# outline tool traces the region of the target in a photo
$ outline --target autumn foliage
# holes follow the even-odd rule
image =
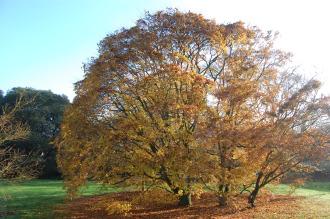
[[[322,150],[327,146],[328,136],[318,128],[328,119],[328,98],[316,94],[321,84],[315,80],[305,80],[288,67],[290,55],[272,47],[277,34],[270,32],[265,33],[255,27],[247,27],[241,22],[223,25],[193,13],[184,13],[170,9],[152,14],[147,14],[145,18],[138,20],[134,27],[121,30],[104,38],[99,45],[99,56],[85,65],[85,76],[83,80],[76,83],[76,98],[65,114],[60,136],[57,140],[58,162],[64,176],[68,190],[72,194],[89,179],[108,184],[134,185],[143,189],[160,188],[172,193],[177,197],[180,205],[191,205],[191,195],[199,193],[206,188],[216,193],[221,206],[225,206],[232,197],[243,192],[249,192],[248,202],[253,206],[259,190],[269,183],[277,180],[291,170],[306,170],[306,161],[319,159],[322,155]]]

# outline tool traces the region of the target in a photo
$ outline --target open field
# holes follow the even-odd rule
[[[21,183],[12,183],[14,184],[2,183],[0,185],[0,197],[1,205],[0,212],[6,212],[6,218],[37,218],[35,217],[43,218],[47,218],[52,217],[52,209],[56,204],[63,203],[66,194],[63,188],[63,182],[59,180],[32,180],[32,181]],[[81,194],[84,196],[113,192],[120,190],[110,188],[106,189],[94,183],[89,183],[87,187],[82,189]]]
[[[330,203],[330,182],[309,182],[304,185],[301,186],[294,191],[293,195],[298,196],[304,196],[311,199],[317,199],[327,201],[329,201],[329,205]],[[289,193],[290,189],[291,188],[287,185],[281,184],[279,185],[273,186],[269,189],[275,194],[285,194]]]
[[[155,207],[145,206],[138,206],[133,208],[132,213],[126,216],[133,218],[168,217],[202,217],[207,215],[214,217],[222,215],[222,218],[330,218],[330,182],[311,182],[295,190],[292,196],[287,195],[291,188],[286,185],[277,185],[270,188],[274,195],[268,196],[262,196],[257,203],[257,208],[253,209],[248,209],[246,205],[246,200],[242,197],[235,199],[235,205],[227,209],[218,209],[215,197],[209,194],[205,194],[204,199],[194,200],[194,206],[190,208],[177,208],[175,204],[171,205]],[[130,200],[135,194],[131,192],[119,193],[113,193],[121,190],[114,188],[109,188],[105,189],[94,183],[90,183],[87,188],[82,189],[83,197],[67,202],[63,205],[65,198],[65,193],[62,181],[52,180],[34,180],[29,182],[10,184],[2,183],[0,188],[2,212],[7,212],[6,218],[51,218],[55,217],[53,211],[55,208],[57,217],[64,215],[68,217],[74,215],[83,218],[91,218],[100,216],[105,217],[106,213],[100,209],[92,208],[96,201],[109,200]],[[57,214],[62,209],[70,209],[64,214]]]

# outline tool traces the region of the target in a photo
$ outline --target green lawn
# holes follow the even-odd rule
[[[10,183],[0,182],[0,212],[9,212],[11,216],[6,216],[6,218],[52,218],[52,207],[55,205],[63,202],[66,194],[63,188],[63,182],[59,180],[32,180],[27,182],[21,183]],[[110,192],[119,191],[118,189],[114,188],[105,188],[98,184],[94,183],[89,183],[88,186],[83,188],[81,192],[82,195],[92,195],[106,193]]]
[[[324,200],[324,201],[329,202],[329,206],[330,204],[330,182],[307,182],[305,185],[301,186],[295,190],[291,195],[304,196],[308,198]],[[274,186],[270,186],[270,189],[273,193],[278,194],[287,194],[291,191],[289,186],[284,184]]]

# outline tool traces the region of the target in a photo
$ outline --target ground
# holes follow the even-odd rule
[[[95,203],[102,202],[105,200],[109,201],[118,200],[123,200],[130,201],[133,197],[137,195],[135,191],[115,194],[97,196],[86,198],[81,198],[64,205],[58,209],[60,217],[81,218],[165,218],[231,218],[235,219],[242,218],[313,218],[330,218],[330,199],[328,203],[303,197],[286,195],[264,195],[258,198],[257,207],[252,209],[247,206],[246,201],[246,197],[239,197],[234,200],[235,204],[230,207],[224,208],[219,208],[216,201],[216,197],[211,194],[203,194],[201,199],[194,199],[194,206],[187,208],[177,207],[176,205],[150,206],[143,206],[145,205],[136,206],[126,215],[108,215],[104,209],[96,209],[93,207]]]
[[[53,218],[53,207],[58,204],[64,202],[66,193],[63,187],[63,182],[59,180],[34,180],[22,183],[18,182],[9,183],[0,181],[0,218],[4,217],[9,219],[28,218],[34,219],[37,218]],[[104,189],[100,185],[93,183],[89,183],[87,187],[83,188],[81,192],[82,196],[89,196],[93,195],[120,191],[119,189],[113,188]]]
[[[229,208],[222,209],[218,208],[215,197],[211,194],[205,194],[199,199],[194,198],[194,206],[189,208],[179,208],[174,204],[176,203],[156,206],[144,205],[134,206],[130,213],[125,216],[129,218],[218,218],[330,218],[330,182],[316,182],[309,183],[294,191],[293,195],[288,195],[290,188],[285,185],[276,185],[269,188],[274,195],[265,194],[258,200],[257,207],[253,209],[247,208],[245,197],[237,197]],[[130,201],[133,197],[137,196],[137,192],[117,192],[121,189],[115,188],[102,189],[99,185],[92,183],[82,191],[83,197],[70,201],[65,201],[65,192],[62,187],[62,181],[38,180],[28,182],[13,184],[0,183],[0,194],[2,198],[2,204],[5,208],[0,209],[3,217],[8,218],[106,218],[119,218],[119,216],[109,216],[104,209],[97,207],[96,203],[107,201],[111,203],[112,200],[123,200]]]

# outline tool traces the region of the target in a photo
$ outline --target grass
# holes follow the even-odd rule
[[[52,208],[57,204],[63,203],[66,193],[63,187],[63,182],[59,180],[32,180],[27,182],[17,183],[12,183],[0,182],[0,212],[6,212],[9,214],[5,217],[9,219],[24,218],[52,218]],[[119,191],[119,188],[105,188],[98,184],[94,183],[88,183],[87,187],[82,188],[81,193],[84,196],[113,192]]]
[[[330,182],[307,182],[307,183],[295,189],[292,193],[292,195],[300,196],[304,196],[308,198],[318,199],[326,201],[328,201],[330,206]],[[281,184],[275,186],[273,185],[268,188],[274,193],[277,194],[289,194],[291,190],[290,185]]]
[[[10,183],[0,182],[0,212],[7,212],[11,213],[5,217],[11,219],[22,218],[53,218],[52,214],[52,210],[55,205],[63,203],[66,195],[65,191],[63,188],[63,182],[59,180],[31,180],[31,181],[20,183]],[[330,182],[309,182],[295,190],[292,194],[293,195],[303,196],[308,197],[300,203],[303,210],[297,213],[297,218],[320,218],[321,216],[324,218],[330,218]],[[123,191],[118,188],[105,188],[98,184],[90,182],[87,187],[83,188],[81,192],[83,196],[93,195],[105,193]],[[282,184],[281,185],[271,186],[268,188],[275,194],[290,194],[290,186]],[[263,218],[264,214],[259,218]]]
[[[296,212],[294,218],[330,218],[330,182],[307,182],[305,185],[301,186],[292,192],[291,194],[295,196],[302,196],[307,197],[299,203],[301,209],[299,212]],[[270,186],[271,191],[276,194],[289,194],[291,189],[289,185],[280,184],[282,185]],[[267,217],[270,218],[282,218],[281,217]],[[262,218],[264,217],[259,217]]]

